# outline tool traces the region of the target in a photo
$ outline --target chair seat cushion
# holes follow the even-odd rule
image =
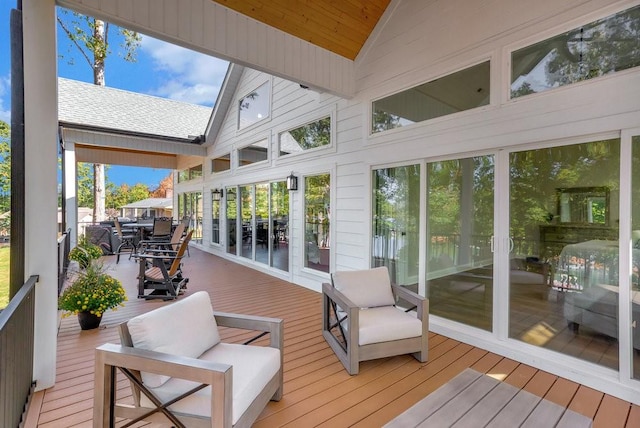
[[[240,417],[278,371],[281,363],[280,351],[276,348],[234,344],[220,343],[211,349],[205,352],[199,359],[233,366],[233,388],[232,423],[235,424]],[[209,386],[182,400],[169,407],[173,411],[209,417],[211,416],[211,387]],[[183,393],[196,386],[197,383],[176,378],[172,378],[159,387],[150,389],[156,396],[164,402]],[[141,396],[141,405],[145,407],[155,407],[145,396]]]
[[[181,300],[130,319],[127,324],[134,347],[149,350],[175,355],[196,358],[220,342],[220,338],[208,293],[201,291],[193,294]],[[158,387],[167,381],[169,377],[155,374],[142,372],[143,382],[149,387]]]
[[[393,306],[379,307],[359,310],[359,345],[363,345],[409,338],[418,337],[422,335],[422,321],[417,318],[414,313],[407,313]]]

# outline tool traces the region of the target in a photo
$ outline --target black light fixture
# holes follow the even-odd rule
[[[292,191],[298,190],[298,178],[291,171],[291,173],[286,179],[287,190]]]
[[[214,189],[212,192],[212,200],[215,201],[219,201],[222,199],[223,195],[223,190],[221,189]]]

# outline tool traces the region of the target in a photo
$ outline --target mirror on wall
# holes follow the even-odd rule
[[[572,188],[556,188],[557,202],[557,210],[559,223],[605,226],[609,225],[609,187],[576,187]]]

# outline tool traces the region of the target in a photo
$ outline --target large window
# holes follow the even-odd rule
[[[211,192],[212,209],[211,210],[211,242],[214,244],[220,244],[220,228],[221,206],[221,190],[215,190]]]
[[[585,25],[562,34],[516,51],[512,53],[511,88],[511,97],[514,98],[535,93],[631,68],[640,66],[640,5]]]
[[[269,82],[265,82],[255,90],[251,92],[239,100],[238,130],[239,130],[250,126],[269,117],[270,113],[269,86]]]
[[[388,130],[450,114],[471,109],[489,104],[490,86],[490,61],[482,63],[373,102],[372,115],[372,133]]]
[[[323,175],[309,176],[305,177],[305,267],[322,271],[329,272],[330,266],[330,221],[331,217],[330,196],[330,174],[321,174]]]
[[[325,117],[325,118],[312,122],[291,130],[283,132],[279,135],[279,152],[280,156],[303,152],[308,150],[330,145],[331,143],[331,117]]]
[[[260,141],[238,149],[238,167],[241,167],[268,160],[268,138]]]
[[[203,203],[202,192],[187,192],[178,195],[178,218],[190,217],[189,227],[191,231],[193,229],[192,240],[194,242],[202,243],[202,237]]]

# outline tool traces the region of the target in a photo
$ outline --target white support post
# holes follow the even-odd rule
[[[65,154],[64,159],[65,163],[64,168],[65,173],[63,178],[65,185],[66,213],[66,224],[67,228],[71,228],[70,237],[70,248],[77,246],[78,230],[78,211],[77,188],[77,169],[75,145],[73,142],[64,141],[64,146]]]

